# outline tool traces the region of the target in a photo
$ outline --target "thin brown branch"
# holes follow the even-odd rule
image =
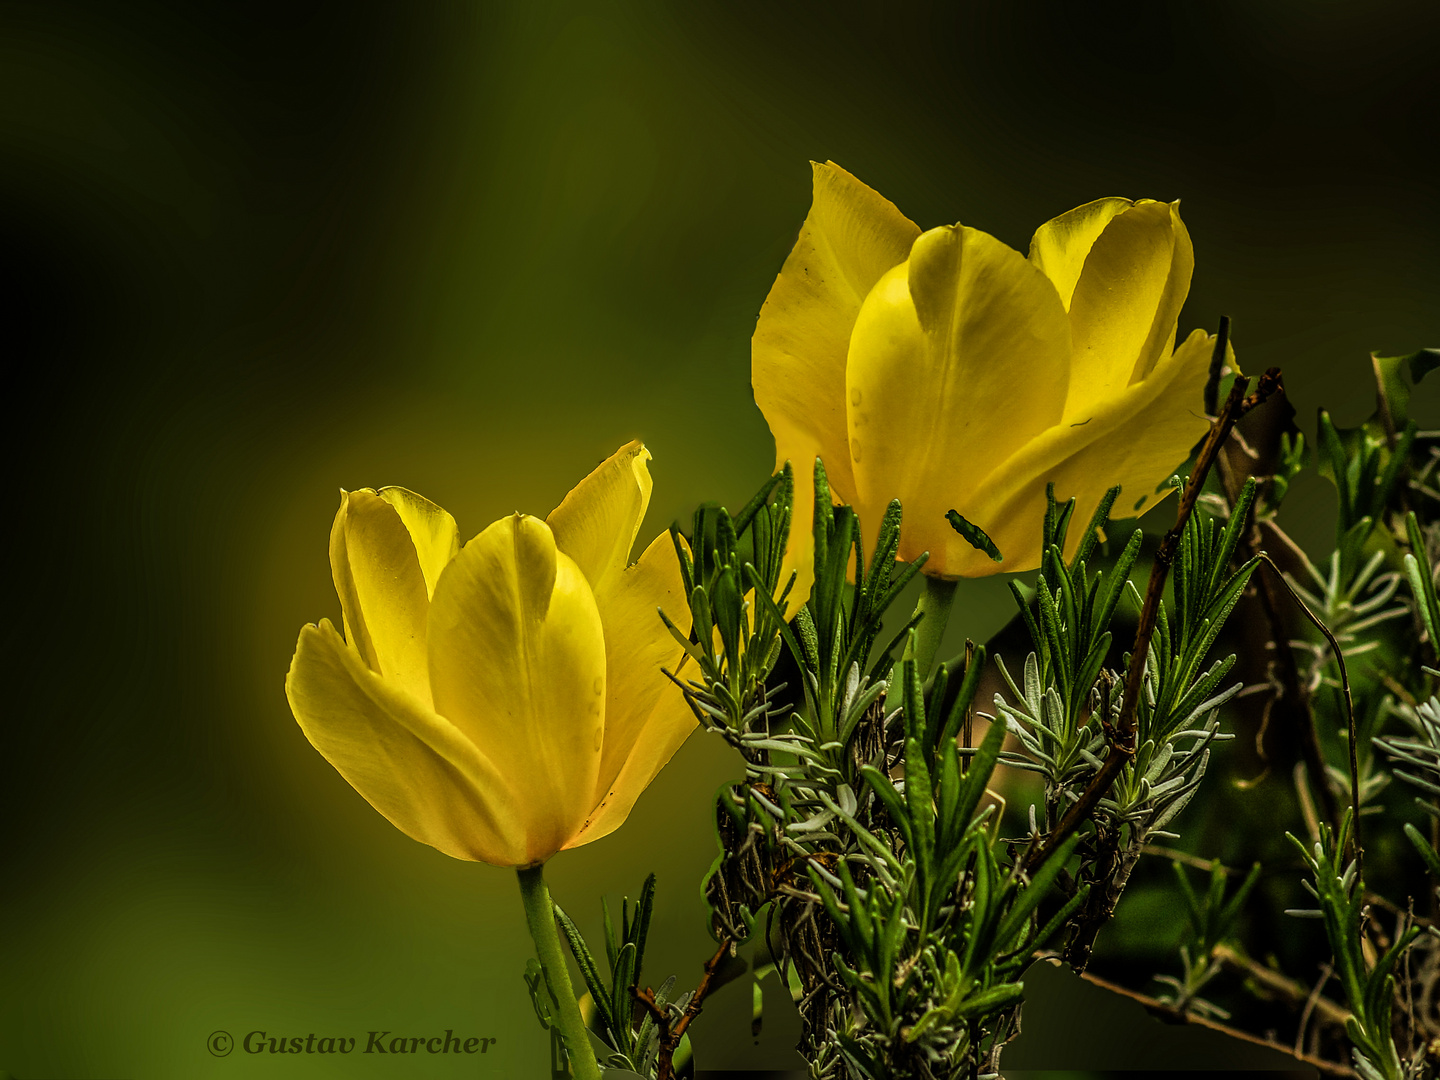
[[[703,974],[678,1021],[673,1021],[669,1013],[657,1003],[653,991],[648,987],[631,986],[631,992],[646,1009],[654,1020],[660,1035],[659,1042],[656,1080],[674,1080],[673,1057],[690,1024],[701,1012],[715,973],[730,954],[734,942],[727,936],[722,936],[719,947],[714,955],[704,965]]]
[[[638,986],[632,986],[631,990],[636,999],[645,1007],[661,1032],[662,1039],[670,1032],[671,1023],[669,1015],[657,1002],[652,991],[649,987],[642,988]]]
[[[1124,853],[1120,848],[1120,833],[1118,829],[1097,827],[1093,848],[1087,855],[1085,869],[1090,879],[1091,891],[1080,911],[1073,919],[1073,930],[1064,950],[1064,959],[1077,973],[1086,970],[1098,933],[1112,916],[1132,871],[1142,852],[1132,841]]]
[[[1326,773],[1323,755],[1308,694],[1302,686],[1297,665],[1280,615],[1282,599],[1275,582],[1268,575],[1261,575],[1258,580],[1261,606],[1269,628],[1274,650],[1272,662],[1280,678],[1280,696],[1293,726],[1299,733],[1302,753],[1324,818],[1332,827],[1338,829],[1340,822],[1340,811]],[[1258,523],[1254,533],[1245,539],[1247,555],[1252,557],[1260,553],[1259,535],[1262,528]],[[1280,537],[1293,548],[1293,541],[1273,522],[1265,522],[1264,527],[1271,536]]]
[[[1312,995],[1312,989],[1301,982],[1262,964],[1229,946],[1222,944],[1214,947],[1213,954],[1225,967],[1254,981],[1259,987],[1295,1005],[1305,1005]],[[1349,1010],[1326,998],[1318,997],[1312,1007],[1326,1023],[1342,1025],[1351,1014]]]
[[[1170,847],[1148,843],[1143,847],[1142,854],[1167,859],[1197,869],[1208,872],[1212,871],[1217,864],[1215,860],[1207,859]],[[1221,873],[1228,877],[1241,872],[1231,867],[1220,865]]]
[[[1435,921],[1429,918],[1414,914],[1413,910],[1406,909],[1401,907],[1382,895],[1366,889],[1364,896],[1364,902],[1368,905],[1380,908],[1395,916],[1404,916],[1412,920],[1416,924],[1427,928],[1435,925]]]
[[[1294,1049],[1213,1020],[1184,1011],[1159,1000],[1085,972],[1081,977],[1087,982],[1138,1003],[1153,1015],[1170,1022],[1201,1027],[1247,1043],[1276,1051],[1313,1068],[1323,1075],[1350,1078],[1359,1076],[1356,1072],[1342,1064],[1307,1055],[1297,1054]]]
[[[1323,999],[1322,994],[1324,987],[1333,976],[1333,971],[1329,964],[1322,965],[1321,973],[1313,988],[1307,997],[1298,1024],[1295,1045],[1295,1054],[1303,1054],[1305,1033],[1311,1017]]]
[[[1263,738],[1276,704],[1291,730],[1297,732],[1301,749],[1326,821],[1338,831],[1341,821],[1335,795],[1329,783],[1307,688],[1303,686],[1281,613],[1283,599],[1274,583],[1265,574],[1256,578],[1258,599],[1273,649],[1269,670],[1272,694],[1270,706],[1265,710],[1255,746],[1268,772],[1269,762]],[[1230,448],[1217,457],[1216,466],[1227,502],[1233,509],[1246,479],[1255,473],[1260,461],[1259,454],[1249,449],[1238,430],[1232,435]],[[1309,566],[1309,558],[1273,520],[1256,516],[1251,528],[1242,536],[1237,561],[1247,562],[1262,550],[1282,549],[1296,566]],[[1243,459],[1238,469],[1234,461],[1236,448]],[[1283,397],[1283,384],[1277,393]]]
[[[1154,559],[1129,664],[1115,736],[1101,766],[1083,792],[1040,845],[1031,847],[1024,858],[1024,870],[1032,873],[1064,839],[1077,830],[1111,788],[1126,763],[1134,757],[1136,737],[1136,715],[1143,684],[1147,658],[1168,573],[1177,556],[1181,536],[1220,449],[1236,422],[1247,412],[1262,403],[1282,387],[1279,369],[1271,368],[1260,379],[1255,393],[1247,397],[1248,377],[1238,375],[1197,456],[1195,467],[1182,493],[1174,526],[1163,537]],[[1214,348],[1217,362],[1225,360],[1230,322],[1223,318]]]
[[[1301,598],[1269,555],[1263,552],[1258,555],[1264,565],[1269,567],[1277,581],[1284,585],[1292,600],[1306,617],[1324,636],[1332,649],[1339,670],[1346,714],[1349,750],[1349,764],[1351,793],[1351,826],[1347,847],[1348,853],[1355,859],[1357,878],[1363,881],[1363,849],[1360,836],[1360,788],[1358,770],[1358,742],[1352,696],[1343,652],[1336,638]],[[1323,774],[1315,780],[1318,787],[1323,788],[1327,782]]]
[[[1412,709],[1417,707],[1418,703],[1415,697],[1399,682],[1388,672],[1382,671],[1377,673],[1385,687],[1401,701]]]

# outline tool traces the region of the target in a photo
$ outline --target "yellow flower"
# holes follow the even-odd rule
[[[1175,204],[1107,198],[1083,206],[1040,226],[1027,258],[982,231],[957,224],[923,232],[887,200],[835,164],[814,165],[813,206],[759,316],[751,345],[754,394],[776,440],[777,465],[791,459],[798,471],[790,563],[800,574],[796,595],[805,596],[811,579],[811,488],[804,480],[816,455],[823,459],[834,496],[856,506],[870,548],[889,500],[901,498],[905,513],[899,557],[909,560],[928,550],[927,575],[949,579],[1037,567],[1046,484],[1053,481],[1058,499],[1074,497],[1086,517],[1109,486],[1123,485],[1118,511],[1149,509],[1156,491],[1207,429],[1201,400],[1214,338],[1198,330],[1175,349],[1176,324],[1194,266],[1190,241]],[[998,564],[961,537],[945,519],[952,508],[990,535],[1005,558]]]
[[[343,614],[344,638],[328,620],[302,628],[286,684],[287,696],[306,737],[372,806],[408,835],[457,858],[523,868],[608,834],[624,822],[640,793],[696,727],[693,716],[660,667],[677,665],[681,652],[655,613],[659,606],[676,619],[689,612],[669,536],[658,537],[633,566],[627,562],[652,491],[645,447],[631,442],[587,476],[545,521],[516,513],[493,524],[462,547],[451,515],[420,496],[398,487],[344,493],[331,534],[330,559]]]

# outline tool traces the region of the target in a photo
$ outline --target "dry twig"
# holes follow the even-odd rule
[[[1315,1069],[1324,1076],[1354,1078],[1358,1075],[1355,1071],[1339,1063],[1308,1055],[1297,1054],[1293,1049],[1208,1018],[1184,1011],[1159,1000],[1088,973],[1082,973],[1081,978],[1090,983],[1140,1004],[1153,1015],[1173,1023],[1192,1025],[1212,1030],[1238,1040],[1277,1051]]]
[[[673,1056],[690,1024],[701,1011],[715,973],[731,952],[733,941],[727,936],[722,938],[718,950],[704,966],[704,973],[678,1021],[673,1021],[669,1013],[657,1003],[653,991],[648,987],[632,986],[631,991],[635,997],[648,1011],[655,1022],[660,1035],[657,1068],[657,1080],[674,1080]]]

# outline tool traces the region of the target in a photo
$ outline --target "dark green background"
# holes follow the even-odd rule
[[[1367,351],[1407,352],[1437,339],[1437,11],[1431,0],[1235,0],[1221,3],[863,5],[823,3],[381,5],[11,3],[0,8],[0,210],[7,381],[6,671],[0,960],[0,1066],[20,1077],[541,1077],[546,1047],[518,978],[529,950],[512,873],[453,861],[393,830],[307,744],[290,716],[281,685],[300,624],[337,614],[325,553],[338,488],[403,483],[452,509],[466,536],[516,508],[543,516],[596,461],[634,436],[653,448],[656,490],[644,540],[704,499],[741,500],[767,473],[772,443],[748,390],[748,340],[756,313],[809,205],[809,158],[841,162],[925,227],[961,219],[1021,248],[1041,221],[1100,195],[1182,199],[1198,262],[1181,333],[1230,313],[1246,370],[1281,364],[1303,422],[1325,401],[1345,424],[1368,414]],[[697,884],[710,859],[709,798],[735,770],[721,746],[696,736],[650,789],[621,833],[551,863],[554,892],[593,931],[600,895],[634,890],[652,867],[662,880],[650,975],[693,979],[707,951]],[[211,1031],[361,1035],[374,1028],[419,1034],[453,1029],[500,1040],[483,1060],[210,1057]],[[758,1048],[747,1035],[748,995],[731,989],[695,1028],[703,1066],[783,1064],[792,1032],[774,1024]],[[953,634],[989,635],[1008,615],[1003,588],[993,580],[964,586]],[[1120,1066],[1127,1059],[1066,1061],[1064,1047],[1034,1066]],[[1318,522],[1330,510],[1321,487],[1300,487]]]

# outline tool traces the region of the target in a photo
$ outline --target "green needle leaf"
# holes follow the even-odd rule
[[[947,511],[946,517],[954,529],[969,543],[978,550],[985,552],[995,562],[1003,562],[1003,556],[989,536],[981,529],[963,517],[955,509]]]

